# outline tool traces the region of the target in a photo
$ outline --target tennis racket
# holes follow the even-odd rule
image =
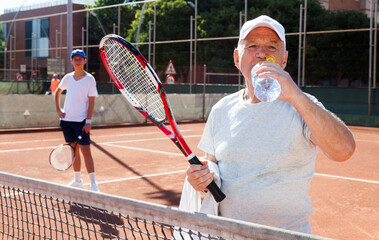
[[[131,44],[120,36],[113,34],[104,36],[99,44],[101,58],[110,76],[119,90],[128,101],[144,116],[148,119],[170,138],[180,150],[189,162],[191,164],[202,164],[190,149],[183,138],[179,130],[173,114],[165,91],[161,82],[153,69],[147,61],[137,49]],[[212,183],[207,187],[214,197],[217,202],[221,201],[226,197],[213,180]],[[164,122],[167,118],[172,130],[165,126]]]
[[[74,147],[69,143],[59,145],[52,150],[49,157],[49,161],[51,165],[51,166],[60,171],[64,171],[70,168],[73,164],[75,160],[75,153],[78,142],[78,140],[82,139],[83,133],[82,132],[77,138],[74,143]]]

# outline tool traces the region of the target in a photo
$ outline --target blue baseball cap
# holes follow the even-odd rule
[[[79,55],[86,59],[86,55],[84,51],[80,49],[76,49],[72,51],[71,55],[71,59],[72,59],[74,55]]]

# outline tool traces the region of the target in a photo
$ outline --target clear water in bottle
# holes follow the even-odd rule
[[[281,93],[281,89],[280,85],[276,79],[270,78],[261,78],[255,73],[257,69],[261,64],[261,62],[256,64],[253,68],[251,72],[251,77],[255,95],[260,101],[265,102],[271,102],[277,99]],[[268,56],[265,61],[271,61],[275,62],[275,60],[272,56]]]

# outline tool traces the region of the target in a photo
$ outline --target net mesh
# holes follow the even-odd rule
[[[147,70],[129,50],[116,40],[109,38],[104,42],[103,46],[106,54],[107,60],[106,64],[109,70],[113,73],[113,77],[117,78],[123,87],[125,89],[119,89],[130,102],[131,102],[133,106],[140,106],[153,117],[156,122],[161,122],[165,120],[166,116],[160,94],[157,89],[157,83],[152,73]]]
[[[68,187],[43,181],[0,172],[0,239],[158,239],[283,239],[325,239],[320,237],[272,228],[259,225],[196,213],[191,213],[174,208],[120,197],[102,193],[95,193],[90,191]]]
[[[74,151],[72,147],[66,144],[62,144],[58,146],[51,152],[50,157],[50,164],[55,168],[59,170],[65,170],[69,168],[72,164],[74,159]]]

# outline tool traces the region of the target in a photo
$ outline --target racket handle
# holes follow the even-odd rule
[[[214,198],[217,202],[221,202],[226,196],[225,195],[220,189],[214,181],[212,181],[207,187],[209,191],[210,191]],[[192,164],[202,164],[197,157],[198,156],[195,156],[189,160],[189,163]]]

